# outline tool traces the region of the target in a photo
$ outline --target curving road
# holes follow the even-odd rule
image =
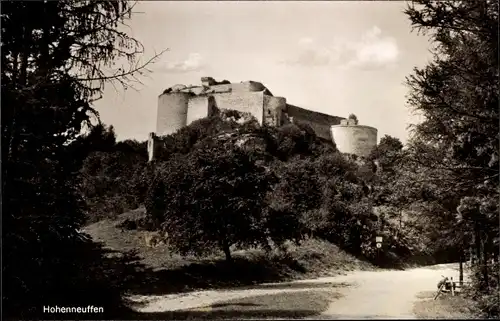
[[[290,292],[318,290],[326,283],[329,291],[334,291],[342,294],[342,298],[332,300],[326,310],[311,319],[386,319],[390,318],[405,319],[417,319],[412,312],[414,303],[418,300],[417,296],[420,292],[437,290],[436,285],[443,275],[450,277],[458,281],[458,264],[447,264],[406,270],[359,271],[340,276],[304,280],[287,283],[294,286],[284,287],[282,283],[278,288],[265,284],[256,287],[244,289],[199,291],[181,294],[173,294],[161,296],[130,296],[130,300],[139,303],[135,309],[139,312],[158,312],[175,311],[206,307],[220,302],[266,294],[276,294]],[[332,288],[332,284],[338,284],[346,282],[349,286]],[[304,282],[303,286],[298,286]],[[315,282],[319,286],[314,286]]]
[[[358,272],[354,274],[347,276],[345,281],[353,281],[357,286],[345,289],[343,297],[331,303],[328,309],[324,311],[321,317],[327,319],[385,319],[389,318],[406,319],[415,319],[413,312],[413,304],[418,300],[417,296],[420,292],[437,291],[436,286],[442,275],[448,276],[458,281],[459,275],[458,268],[458,264],[451,264],[447,265],[440,265],[427,268],[419,268],[401,271]]]

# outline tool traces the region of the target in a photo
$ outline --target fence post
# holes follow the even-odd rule
[[[463,287],[463,268],[464,254],[463,250],[462,250],[460,255],[459,270],[459,281],[460,287]]]

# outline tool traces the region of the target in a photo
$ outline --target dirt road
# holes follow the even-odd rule
[[[353,282],[357,285],[349,288],[343,293],[345,296],[331,303],[328,309],[322,313],[322,317],[329,319],[385,319],[389,318],[410,319],[416,318],[412,312],[414,303],[417,299],[417,294],[426,291],[437,291],[436,285],[443,275],[450,277],[458,281],[459,275],[457,263],[450,265],[440,265],[429,268],[422,268],[400,271],[360,272],[347,276],[345,281],[349,282]]]
[[[416,319],[412,312],[414,302],[418,301],[417,294],[424,291],[436,291],[436,285],[443,275],[450,277],[458,281],[458,264],[449,264],[399,271],[360,271],[341,276],[329,277],[278,284],[266,284],[244,289],[203,291],[180,294],[175,294],[160,296],[133,296],[128,299],[140,303],[135,309],[140,312],[154,312],[177,311],[198,308],[205,309],[216,304],[237,299],[252,297],[268,294],[278,295],[283,294],[282,299],[286,301],[287,293],[322,290],[339,292],[343,297],[333,299],[327,304],[327,308],[310,319],[385,319],[389,318],[410,319]],[[346,284],[349,286],[335,286],[335,284]]]

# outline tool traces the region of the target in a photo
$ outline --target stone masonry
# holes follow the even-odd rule
[[[150,134],[148,145],[149,157],[151,161],[154,157],[156,137],[173,134],[181,128],[188,125],[194,121],[209,116],[217,109],[228,109],[248,113],[254,116],[261,125],[280,126],[290,123],[298,122],[310,125],[318,137],[327,140],[337,140],[331,135],[340,131],[339,137],[342,141],[341,145],[358,144],[355,137],[350,138],[347,130],[332,129],[336,126],[346,122],[345,118],[316,112],[288,104],[285,97],[276,97],[261,82],[249,81],[237,83],[232,83],[226,80],[218,82],[211,77],[202,77],[200,86],[175,85],[165,90],[158,98],[156,133]],[[376,128],[374,134],[372,130],[367,134],[369,138],[362,148],[347,148],[345,152],[360,152],[360,156],[366,156],[365,150],[372,148],[374,138],[376,146]],[[352,128],[360,126],[346,123],[345,126]],[[353,130],[353,134],[359,131]]]

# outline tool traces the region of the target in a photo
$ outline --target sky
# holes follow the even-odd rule
[[[404,84],[405,78],[411,74],[414,67],[423,67],[431,60],[430,43],[427,37],[412,31],[409,19],[403,12],[406,4],[402,1],[230,1],[140,1],[135,8],[136,13],[129,22],[129,34],[141,41],[145,48],[143,60],[163,50],[168,49],[150,68],[151,73],[141,79],[143,84],[135,86],[136,90],[123,90],[107,85],[102,99],[96,102],[95,106],[105,124],[114,126],[118,140],[129,139],[146,140],[149,132],[155,131],[156,122],[157,99],[163,90],[176,84],[199,85],[201,77],[210,76],[218,80],[226,79],[235,82],[250,80],[261,82],[276,96],[286,97],[288,103],[315,111],[346,118],[351,113],[357,115],[360,124],[378,128],[378,139],[387,134],[406,142],[408,135],[407,125],[418,122],[406,104],[408,89]]]

